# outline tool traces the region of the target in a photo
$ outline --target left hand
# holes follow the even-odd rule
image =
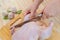
[[[12,35],[14,34],[15,30],[15,26],[11,26],[10,30]]]

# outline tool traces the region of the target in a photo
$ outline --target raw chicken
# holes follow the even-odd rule
[[[12,40],[39,40],[37,39],[43,40],[47,39],[51,36],[53,24],[52,21],[48,27],[38,25],[36,22],[33,21],[25,24],[17,31],[12,35]],[[28,14],[25,18],[25,20],[28,20],[29,19],[28,16],[29,18]],[[43,28],[44,27],[46,28]]]

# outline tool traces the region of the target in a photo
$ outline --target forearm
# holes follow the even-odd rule
[[[36,8],[37,10],[39,6],[43,1],[44,0],[34,0],[33,5],[32,3],[33,8],[32,11],[36,12]]]
[[[42,0],[34,0],[34,3],[33,4],[37,7],[44,1]]]

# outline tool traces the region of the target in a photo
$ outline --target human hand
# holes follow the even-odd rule
[[[46,6],[43,12],[45,14],[43,15],[47,15],[43,17],[45,18],[55,17],[60,14],[60,7],[59,3],[60,5],[60,0],[51,0]]]
[[[25,15],[30,14],[30,18],[34,18],[36,14],[37,6],[33,4],[31,6],[30,4],[30,8],[29,6],[26,11],[23,13],[25,13],[24,16],[27,16]]]
[[[14,34],[15,30],[15,26],[13,26],[15,25],[11,26],[10,30],[12,35]]]

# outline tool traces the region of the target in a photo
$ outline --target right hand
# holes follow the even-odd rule
[[[33,4],[28,8],[27,9],[24,13],[25,13],[24,16],[25,16],[30,13],[30,19],[35,17],[37,8],[39,8],[35,5]]]

